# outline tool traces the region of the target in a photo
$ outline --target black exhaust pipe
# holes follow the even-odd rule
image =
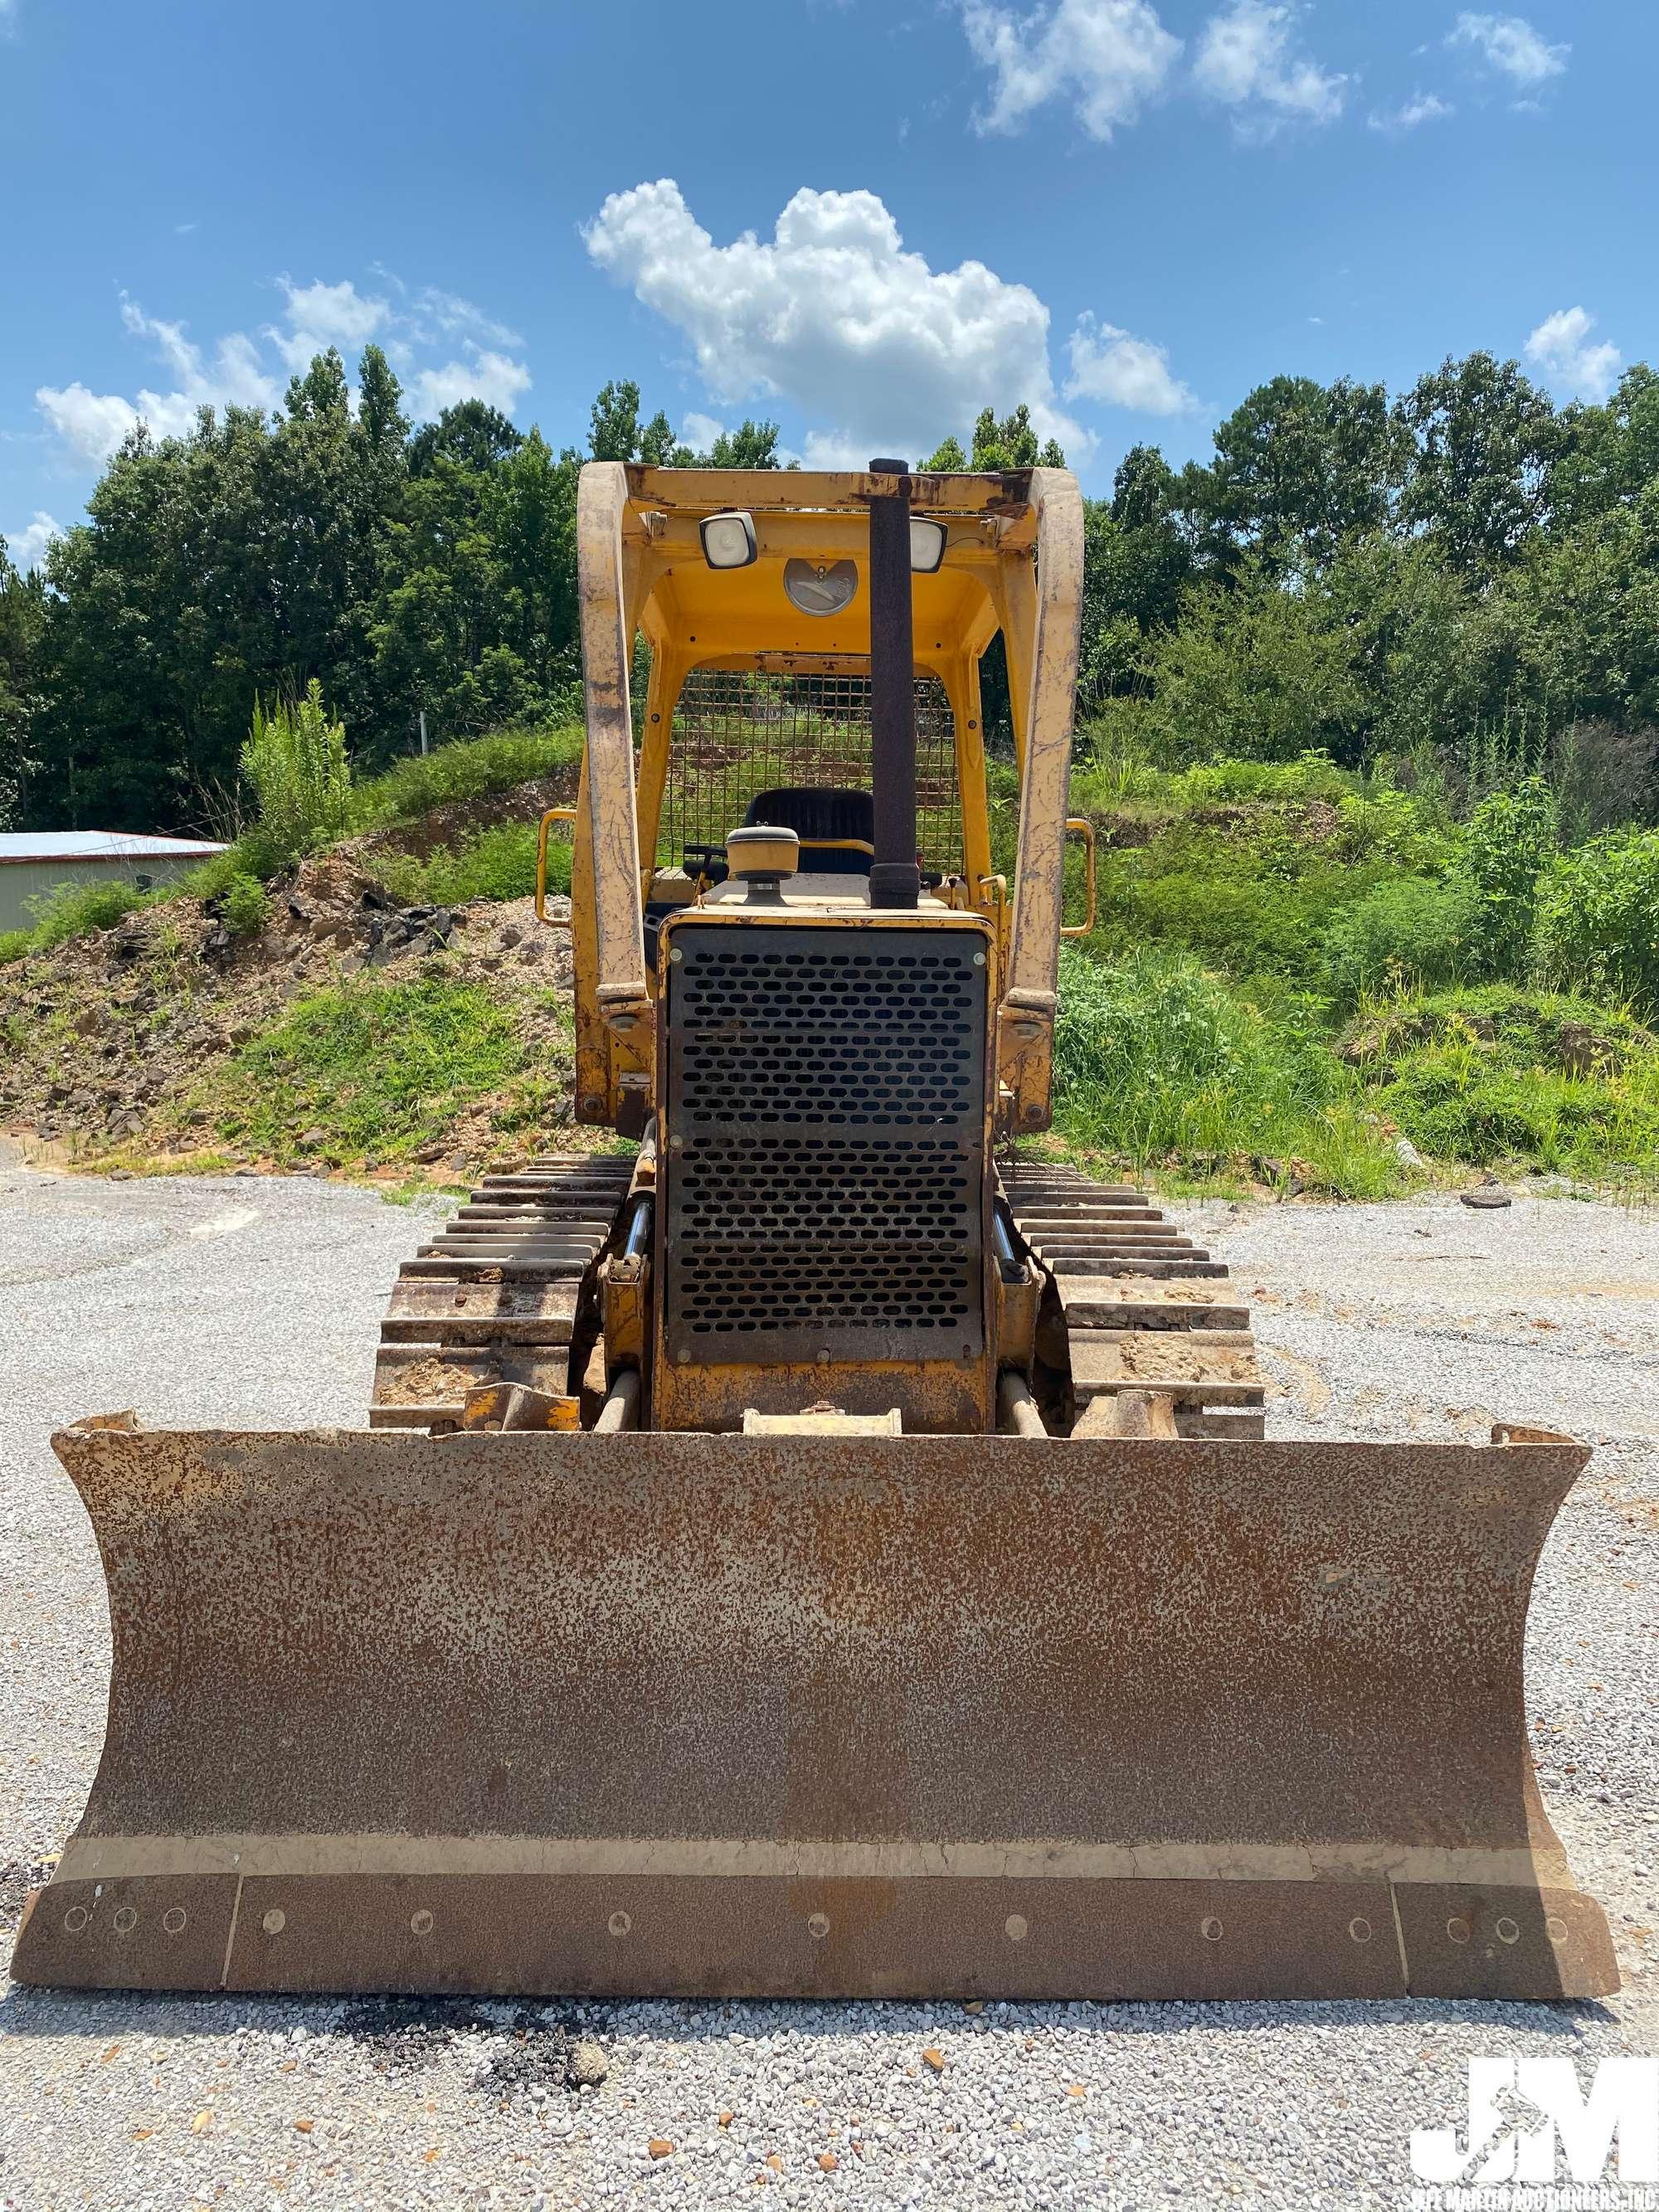
[[[871,907],[915,909],[921,884],[917,859],[917,776],[910,542],[910,483],[907,463],[880,458],[871,462],[872,474],[896,476],[901,482],[896,493],[872,497],[870,506],[870,597],[872,777],[874,854],[870,880]]]

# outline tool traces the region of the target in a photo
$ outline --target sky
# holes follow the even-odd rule
[[[1026,404],[1097,494],[1130,446],[1157,441],[1175,462],[1209,454],[1213,424],[1276,373],[1408,384],[1445,357],[1481,349],[1518,360],[1559,398],[1601,399],[1632,362],[1659,356],[1659,163],[1651,114],[1659,59],[1656,0],[1529,0],[1524,15],[1425,0],[475,0],[464,10],[435,0],[288,0],[277,12],[214,0],[0,0],[0,149],[9,179],[0,228],[0,532],[21,566],[78,518],[106,457],[141,416],[158,434],[187,427],[201,403],[276,405],[292,368],[334,343],[352,368],[366,340],[386,346],[416,417],[477,393],[560,447],[583,442],[592,395],[609,377],[631,377],[696,447],[748,415],[779,421],[785,450],[809,463],[860,465],[879,453],[919,459],[987,404]]]

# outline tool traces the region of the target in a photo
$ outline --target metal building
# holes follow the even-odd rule
[[[101,830],[0,833],[0,932],[29,928],[38,918],[40,905],[64,887],[79,889],[94,882],[122,880],[146,888],[167,882],[225,849],[222,843],[161,836],[145,836]]]

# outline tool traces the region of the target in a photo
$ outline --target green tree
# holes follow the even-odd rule
[[[484,401],[473,398],[456,404],[422,427],[409,445],[407,466],[410,476],[428,476],[441,458],[471,471],[488,471],[514,453],[523,441],[523,435],[505,415]]]
[[[38,573],[20,574],[12,563],[4,538],[0,537],[0,830],[9,827],[19,813],[33,765],[32,730],[40,703],[38,690],[40,651],[46,616],[45,596]]]
[[[781,428],[776,422],[744,420],[735,430],[720,432],[706,456],[700,457],[701,465],[719,468],[760,470],[777,470],[781,465],[776,453]]]
[[[1659,374],[1644,362],[1627,369],[1616,392],[1604,406],[1570,406],[1560,417],[1561,446],[1549,474],[1548,501],[1553,518],[1569,527],[1634,501],[1659,477]]]
[[[363,350],[360,368],[359,420],[370,448],[376,453],[396,456],[398,466],[404,465],[403,447],[410,427],[403,410],[401,388],[381,348],[371,344]]]
[[[983,409],[974,424],[970,466],[974,471],[988,472],[1042,466],[1065,467],[1063,451],[1053,439],[1042,445],[1031,422],[1029,405],[1022,402],[1007,416],[999,419],[992,407]]]
[[[1146,641],[1175,624],[1194,571],[1191,550],[1176,510],[1176,480],[1157,447],[1136,447],[1126,456],[1116,471],[1111,501],[1085,501],[1085,586],[1079,675],[1079,706],[1085,714],[1097,708],[1108,698],[1145,687]]]
[[[1199,520],[1229,548],[1252,551],[1271,564],[1328,563],[1349,536],[1378,528],[1389,519],[1403,483],[1412,441],[1380,385],[1364,386],[1343,379],[1327,387],[1309,378],[1280,376],[1257,388],[1214,432],[1215,458],[1207,469],[1193,469],[1185,481],[1184,492]]]
[[[1461,572],[1487,580],[1512,562],[1547,516],[1550,473],[1561,446],[1560,426],[1551,401],[1528,380],[1515,362],[1502,363],[1479,351],[1461,362],[1448,359],[1437,371],[1425,375],[1398,405],[1398,419],[1414,441],[1400,509],[1405,525],[1431,535],[1444,559]]]
[[[637,382],[615,380],[607,382],[594,399],[590,412],[589,453],[594,460],[628,463],[639,458],[641,438],[640,412],[641,395]]]
[[[695,458],[690,449],[677,440],[665,413],[659,410],[640,434],[639,459],[647,464],[662,466],[690,466]]]
[[[141,428],[122,446],[88,501],[88,520],[52,547],[48,606],[40,656],[45,699],[36,722],[41,769],[31,811],[37,820],[149,830],[195,819],[235,782],[247,698],[256,694],[298,696],[313,677],[326,672],[332,696],[371,752],[392,740],[377,686],[372,608],[382,585],[389,526],[404,494],[405,466],[398,385],[383,362],[366,364],[370,409],[353,416],[338,356],[329,353],[294,380],[282,415],[204,410],[188,434],[156,442]]]
[[[1188,591],[1178,625],[1152,639],[1145,662],[1152,689],[1152,722],[1163,750],[1171,757],[1195,761],[1221,756],[1287,763],[1310,750],[1326,751],[1340,761],[1355,760],[1362,751],[1369,703],[1355,665],[1356,640],[1330,592],[1312,572],[1297,576],[1296,590],[1279,588],[1278,578],[1247,556],[1232,586],[1206,582]]]

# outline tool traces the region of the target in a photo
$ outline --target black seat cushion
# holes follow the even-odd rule
[[[872,866],[874,828],[873,799],[868,792],[833,787],[783,787],[757,793],[745,814],[745,825],[770,824],[793,830],[802,842],[800,866],[803,872],[869,874]]]

